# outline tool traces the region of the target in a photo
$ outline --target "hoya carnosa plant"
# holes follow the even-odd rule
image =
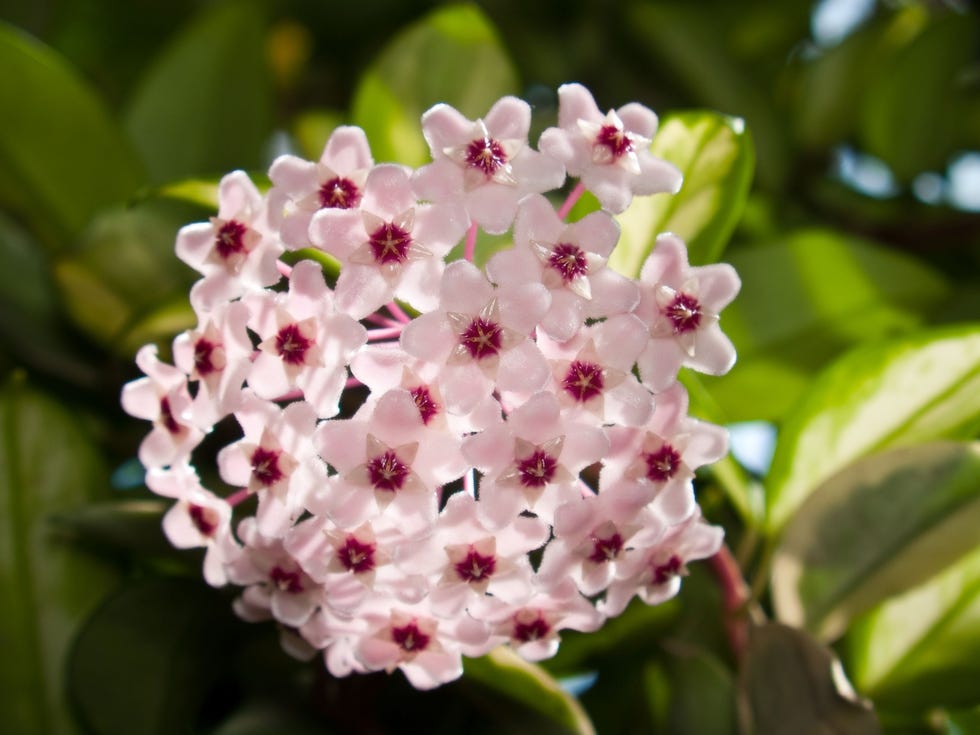
[[[730,370],[736,354],[719,327],[719,313],[738,293],[739,279],[730,265],[688,266],[685,244],[673,234],[660,235],[637,280],[606,267],[620,234],[616,218],[636,196],[678,191],[680,172],[648,150],[658,122],[653,112],[635,102],[603,115],[585,87],[570,83],[559,90],[559,125],[543,132],[536,151],[527,139],[532,110],[519,98],[503,97],[479,121],[437,104],[421,118],[434,161],[418,170],[373,160],[365,134],[355,127],[337,128],[317,163],[283,155],[271,165],[272,188],[262,196],[243,172],[230,173],[220,183],[218,216],[180,230],[176,255],[202,274],[189,296],[200,323],[175,339],[171,366],[149,345],[136,356],[145,377],[124,386],[125,410],[154,424],[139,450],[150,489],[176,501],[164,520],[164,531],[176,547],[206,547],[204,574],[210,584],[242,587],[234,608],[245,620],[278,620],[291,653],[322,654],[332,674],[401,669],[416,688],[431,688],[462,675],[462,656],[479,656],[502,644],[535,661],[555,654],[562,629],[593,631],[636,596],[653,605],[676,594],[688,563],[717,553],[723,531],[703,521],[693,490],[694,470],[724,456],[728,446],[723,429],[687,416],[687,395],[676,379],[681,366],[716,375]],[[240,436],[217,453],[217,472],[232,491],[220,496],[202,484],[194,451],[219,421],[233,426]],[[512,243],[479,268],[472,262],[478,231],[512,233]],[[318,248],[341,265],[329,285],[318,261],[283,257],[284,252]],[[585,189],[593,192],[604,209],[568,222],[571,206]],[[560,207],[549,198],[569,177],[578,179]],[[462,259],[445,262],[462,240]]]

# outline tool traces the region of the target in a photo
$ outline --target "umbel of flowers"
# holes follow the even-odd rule
[[[681,366],[716,375],[731,368],[735,350],[719,328],[718,313],[738,292],[739,280],[730,265],[688,266],[685,244],[673,234],[660,235],[637,281],[606,267],[620,234],[616,218],[636,196],[678,191],[680,172],[649,151],[658,118],[636,102],[603,115],[586,89],[573,83],[559,89],[559,126],[544,131],[536,151],[528,142],[531,108],[518,98],[504,97],[476,122],[443,103],[426,112],[421,123],[434,160],[418,170],[373,160],[364,132],[352,126],[335,129],[318,162],[282,155],[269,169],[273,187],[263,196],[242,171],[221,179],[217,217],[179,231],[176,255],[202,275],[189,294],[199,325],[174,340],[173,365],[162,362],[151,344],[136,355],[144,377],[125,386],[121,399],[127,412],[153,423],[138,452],[151,490],[175,501],[162,525],[177,547],[205,547],[204,575],[209,584],[241,586],[234,610],[247,621],[277,620],[287,649],[298,655],[321,651],[332,674],[400,669],[420,689],[460,677],[463,656],[478,656],[505,644],[532,661],[555,654],[562,629],[593,631],[635,597],[653,605],[676,595],[688,563],[717,553],[723,531],[704,522],[693,493],[693,471],[727,452],[723,429],[688,417],[686,392],[675,379]],[[220,496],[203,485],[193,463],[196,446],[223,419],[241,436],[216,454],[220,478],[238,490]],[[512,234],[513,243],[479,269],[472,259],[478,231]],[[332,286],[315,259],[281,260],[284,252],[315,247],[341,264]],[[573,202],[588,189],[604,207],[574,222],[566,219]],[[565,185],[567,176],[578,180],[558,210],[545,195]],[[447,255],[462,241],[463,258],[447,263]]]

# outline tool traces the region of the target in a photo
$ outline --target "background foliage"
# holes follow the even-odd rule
[[[194,732],[207,734],[443,732],[758,733],[980,733],[980,264],[980,22],[968,2],[934,1],[582,0],[456,4],[370,0],[361,3],[48,0],[30,3],[0,1],[0,448],[0,730],[13,734]],[[274,629],[237,622],[227,592],[208,589],[199,576],[199,556],[170,551],[158,527],[163,507],[145,491],[134,451],[146,428],[117,408],[120,385],[136,375],[131,356],[147,340],[165,344],[192,320],[185,295],[194,275],[172,255],[176,229],[211,214],[216,177],[236,167],[261,175],[274,155],[291,149],[315,159],[333,125],[351,121],[367,129],[376,158],[418,165],[427,158],[416,120],[430,104],[444,99],[476,118],[501,94],[518,93],[534,105],[537,131],[554,121],[557,85],[574,79],[589,86],[602,107],[638,100],[663,114],[655,149],[686,173],[680,195],[641,200],[622,217],[621,270],[634,270],[659,230],[672,229],[689,240],[693,262],[730,261],[745,285],[722,322],[739,351],[739,365],[723,379],[685,377],[695,415],[733,427],[734,456],[698,478],[698,495],[710,519],[723,525],[754,596],[735,622],[751,621],[747,647],[729,646],[725,600],[706,564],[693,569],[679,598],[654,609],[636,605],[596,635],[567,635],[558,657],[541,668],[502,653],[468,662],[464,679],[431,693],[414,693],[398,674],[332,679],[317,665],[298,664],[281,654]],[[488,238],[478,258],[502,245]]]

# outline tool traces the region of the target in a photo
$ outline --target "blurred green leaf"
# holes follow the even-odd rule
[[[878,65],[876,75],[867,87],[860,118],[861,140],[867,150],[885,161],[899,180],[908,181],[924,170],[942,169],[956,146],[962,98],[957,89],[958,75],[973,61],[978,34],[976,25],[957,12],[936,13],[923,18],[927,12],[925,7],[911,7],[903,10],[892,30],[892,36],[902,36],[903,43],[893,50],[886,62]],[[902,28],[899,24],[908,24],[910,28]],[[915,33],[919,24],[922,32]]]
[[[174,255],[174,242],[177,231],[183,224],[206,218],[206,212],[178,201],[157,199],[145,201],[130,209],[108,212],[97,219],[86,232],[76,252],[60,260],[55,267],[55,277],[70,315],[77,324],[96,340],[123,355],[132,355],[143,343],[169,337],[182,329],[193,326],[195,319],[188,300],[189,288],[196,274]]]
[[[378,161],[396,161],[404,165],[419,166],[431,160],[428,147],[423,138],[419,121],[423,112],[436,103],[447,102],[469,118],[481,118],[500,97],[517,92],[518,84],[514,67],[499,40],[495,29],[480,9],[473,4],[453,4],[437,10],[398,35],[367,70],[358,83],[352,106],[353,122],[364,129],[370,141],[374,158]]]
[[[7,350],[17,365],[31,368],[68,381],[77,386],[92,386],[99,381],[99,370],[78,353],[60,318],[58,298],[50,272],[47,254],[29,234],[4,215],[0,213],[0,347],[0,351]]]
[[[170,45],[151,68],[131,101],[125,117],[126,127],[147,164],[153,181],[159,183],[195,176],[219,174],[233,169],[262,168],[263,146],[272,126],[272,92],[265,48],[265,21],[255,2],[227,2],[209,6]]]
[[[869,706],[856,699],[835,656],[804,632],[779,624],[771,623],[751,629],[748,649],[741,672],[740,687],[744,705],[742,711],[748,721],[743,723],[742,732],[764,735],[877,735],[881,731],[874,713]]]
[[[91,503],[76,509],[53,515],[51,520],[53,527],[63,534],[87,543],[92,543],[112,549],[144,554],[166,555],[183,553],[172,546],[164,536],[161,526],[163,516],[170,504],[161,500],[128,500],[97,503]]]
[[[93,90],[52,50],[10,26],[0,23],[0,74],[4,80],[0,92],[0,203],[27,220],[35,234],[54,250],[63,249],[99,209],[132,196],[145,177],[135,153]]]
[[[584,735],[594,734],[595,730],[584,710],[575,698],[563,690],[545,670],[536,664],[526,661],[509,648],[499,647],[479,659],[464,659],[465,675],[470,680],[477,681],[509,699],[517,701],[566,728],[569,732]]]
[[[683,186],[677,195],[662,194],[634,198],[630,207],[618,217],[622,230],[621,238],[610,259],[610,266],[623,274],[636,275],[653,246],[657,235],[664,232],[674,232],[687,242],[690,263],[697,265],[716,261],[723,250],[744,206],[751,182],[754,163],[754,151],[752,141],[741,120],[713,113],[692,111],[670,115],[665,118],[651,146],[652,153],[676,165],[684,176]]]
[[[28,388],[16,378],[0,390],[0,618],[0,644],[4,652],[0,668],[0,731],[22,735],[45,735],[76,732],[65,695],[64,668],[70,642],[83,620],[116,582],[115,572],[79,549],[50,534],[46,521],[48,513],[69,510],[98,496],[107,485],[107,473],[92,442],[79,425],[77,417],[46,396]]]
[[[323,152],[326,143],[333,131],[339,126],[344,125],[345,117],[336,111],[318,110],[310,110],[299,115],[293,122],[293,133],[299,148],[299,155],[309,160],[318,161]]]
[[[767,520],[770,531],[777,532],[818,485],[853,460],[888,447],[907,445],[938,438],[971,438],[980,424],[980,327],[970,325],[927,331],[889,341],[862,346],[846,354],[815,379],[782,428],[767,483]]]
[[[980,708],[971,710],[955,712],[951,713],[947,716],[946,729],[943,731],[944,735],[973,735],[980,732]]]
[[[772,571],[773,600],[780,619],[790,624],[806,628],[823,640],[833,640],[845,631],[851,619],[885,599],[931,577],[977,545],[980,522],[980,443],[933,442],[909,447],[901,447],[862,458],[831,477],[809,496],[785,528],[782,542],[775,554]]]
[[[848,637],[848,649],[856,686],[885,707],[900,710],[913,710],[939,706],[960,707],[980,705],[980,659],[976,656],[980,645],[980,548],[974,543],[974,551],[930,580],[886,602],[857,622]],[[976,525],[974,521],[972,539],[976,542]]]
[[[776,114],[775,107],[768,91],[774,85],[771,77],[758,78],[752,73],[760,70],[736,58],[733,47],[736,40],[734,30],[745,25],[738,22],[745,13],[744,8],[726,3],[717,4],[709,13],[697,4],[662,0],[658,2],[635,2],[630,6],[628,30],[645,49],[662,61],[668,73],[681,81],[701,104],[744,118],[758,145],[758,173],[760,181],[771,190],[780,186],[786,174],[788,147],[785,126]]]
[[[170,735],[177,732],[192,732],[208,690],[230,657],[229,635],[231,618],[226,599],[197,583],[173,579],[148,579],[128,586],[94,613],[78,636],[72,654],[68,672],[70,693],[86,725],[99,735]]]
[[[242,708],[209,735],[286,735],[326,735],[336,731],[332,729],[325,729],[324,724],[311,719],[278,702],[260,702]]]
[[[696,647],[667,641],[665,645],[669,655],[664,658],[662,676],[647,674],[648,702],[654,703],[666,696],[664,712],[660,713],[659,723],[666,733],[695,733],[699,735],[737,735],[736,692],[732,674],[719,659],[709,652]]]
[[[205,209],[217,211],[219,207],[219,199],[218,194],[219,180],[195,179],[187,179],[162,186],[156,191],[159,196],[197,205]]]
[[[738,349],[738,366],[726,376],[702,378],[707,390],[718,403],[727,421],[780,418],[793,407],[811,381],[814,372],[849,346],[921,326],[924,316],[947,296],[950,288],[942,274],[921,260],[866,240],[822,228],[794,232],[767,244],[739,249],[728,258],[743,280],[740,295],[722,314],[722,327]]]

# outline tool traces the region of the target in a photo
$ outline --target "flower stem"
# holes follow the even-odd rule
[[[731,649],[736,661],[742,661],[748,642],[749,611],[747,607],[751,600],[751,593],[734,556],[725,544],[709,561],[711,568],[718,583],[721,588],[725,619],[724,624]]]
[[[585,186],[580,180],[569,194],[565,201],[561,206],[557,213],[558,217],[564,220],[585,191]]]
[[[249,497],[250,492],[247,488],[243,488],[225,498],[225,502],[231,507],[234,507]]]
[[[473,262],[475,253],[475,249],[478,232],[478,227],[476,223],[472,221],[467,232],[464,248],[464,259],[470,262]]]
[[[368,330],[368,341],[379,341],[399,337],[403,330],[403,324],[399,324],[396,326]]]
[[[387,308],[394,318],[394,319],[403,324],[406,324],[412,320],[410,316],[393,300],[387,304]]]
[[[280,260],[277,260],[276,264],[280,274],[289,279],[292,271],[292,266]]]

